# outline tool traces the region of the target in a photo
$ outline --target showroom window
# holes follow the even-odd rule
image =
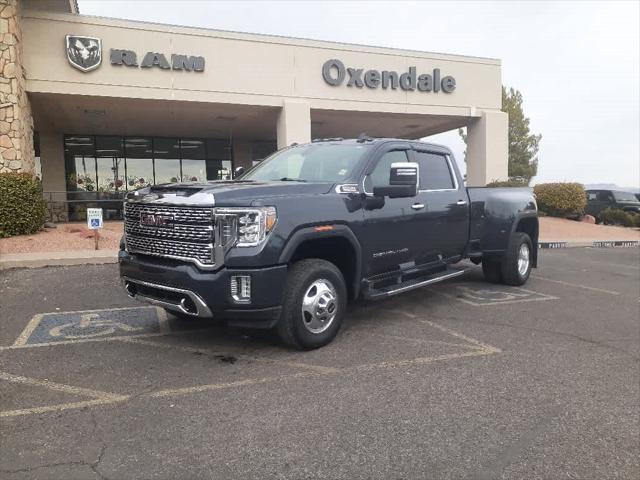
[[[70,220],[82,220],[88,207],[103,207],[106,219],[121,217],[122,201],[125,192],[156,184],[185,181],[201,181],[231,178],[232,166],[230,141],[214,139],[192,139],[128,136],[65,135],[64,140],[67,192]]]

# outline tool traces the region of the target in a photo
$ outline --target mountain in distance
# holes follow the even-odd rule
[[[585,190],[591,190],[591,189],[595,190],[599,189],[606,190],[613,190],[631,192],[636,193],[640,193],[640,187],[621,187],[615,184],[609,183],[598,183],[596,184],[584,184]]]

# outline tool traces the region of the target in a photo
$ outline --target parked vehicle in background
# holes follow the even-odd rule
[[[597,190],[586,190],[587,198],[587,204],[585,213],[598,218],[601,211],[605,209],[618,209],[630,213],[640,213],[640,202],[634,193],[614,190],[605,190],[599,189]]]
[[[639,202],[640,200],[640,193],[638,193],[634,194],[634,195]]]
[[[125,205],[125,235],[119,256],[120,272],[127,293],[134,298],[160,306],[181,317],[224,318],[230,325],[275,329],[285,343],[299,349],[317,348],[330,342],[340,329],[349,299],[379,299],[462,275],[464,269],[451,266],[465,258],[481,264],[487,280],[512,285],[524,285],[537,261],[538,223],[536,202],[530,189],[504,188],[466,188],[449,148],[409,140],[361,138],[357,140],[325,139],[280,150],[236,180],[158,185],[127,194]]]

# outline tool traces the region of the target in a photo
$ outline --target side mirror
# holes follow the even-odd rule
[[[391,164],[390,172],[389,185],[374,187],[373,192],[374,196],[379,197],[400,198],[409,197],[413,197],[417,195],[419,172],[419,165],[414,162],[400,162]]]
[[[245,172],[245,171],[244,167],[240,166],[236,168],[235,167],[233,177],[234,179],[244,174]]]

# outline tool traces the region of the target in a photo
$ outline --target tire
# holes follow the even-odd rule
[[[276,327],[276,331],[282,342],[291,347],[301,350],[309,350],[321,347],[331,342],[337,334],[342,324],[345,315],[347,303],[347,291],[343,276],[338,268],[333,264],[327,261],[318,259],[306,259],[293,264],[288,274],[281,316]]]
[[[503,282],[508,285],[517,286],[525,284],[529,278],[532,266],[533,250],[532,242],[529,236],[525,233],[519,232],[514,232],[511,237],[505,258],[502,263],[502,272]]]
[[[485,279],[489,282],[494,283],[503,283],[502,272],[502,266],[500,260],[490,259],[482,259],[482,268]]]

